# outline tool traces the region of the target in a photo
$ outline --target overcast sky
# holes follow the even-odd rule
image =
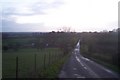
[[[2,22],[2,32],[20,32],[37,31],[44,32],[53,31],[57,31],[62,27],[71,27],[71,29],[77,31],[75,32],[88,31],[93,31],[112,30],[118,28],[118,1],[120,0],[12,0],[1,0],[0,3],[0,5],[3,5],[0,8],[1,17],[0,22]]]

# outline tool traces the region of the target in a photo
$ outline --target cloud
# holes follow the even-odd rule
[[[0,13],[2,13],[3,25],[3,30],[6,31],[37,31],[37,27],[38,29],[38,31],[46,31],[55,30],[55,28],[62,26],[71,26],[73,29],[74,27],[76,31],[90,31],[97,30],[99,31],[105,29],[112,29],[117,27],[118,9],[117,11],[118,5],[117,7],[118,2],[113,0],[91,0],[93,1],[87,0],[13,0],[15,1],[7,0],[3,0],[2,3],[2,11],[0,6]],[[41,29],[41,26],[45,26],[43,27]]]
[[[21,3],[19,2],[20,3],[16,2],[12,1],[14,2],[6,2],[8,1],[4,2],[3,1],[2,9],[3,7],[2,11],[2,15],[4,16],[17,15],[23,15],[21,16],[25,15],[24,16],[40,14],[42,15],[47,13],[46,10],[57,8],[63,4],[62,0],[51,0],[53,1],[49,0],[39,0],[41,1],[37,0],[38,1],[35,0],[34,2],[31,1],[27,2],[22,1],[24,2],[21,1]]]
[[[29,16],[40,15],[47,14],[47,10],[54,9],[58,8],[59,7],[63,4],[62,0],[33,0],[25,1],[27,0],[23,1],[25,0],[18,1],[20,0],[12,1],[12,2],[8,0],[4,1],[0,1],[2,2],[2,10],[0,12],[2,14],[1,17],[2,20],[0,20],[1,24],[2,22],[1,29],[2,27],[1,31],[4,32],[22,32],[37,31],[51,31],[46,27],[45,26],[43,22],[35,23],[25,23],[21,24],[16,22],[17,18],[14,16],[19,16],[17,17],[23,16],[27,16],[25,17]]]
[[[22,32],[37,31],[43,31],[41,32],[48,30],[49,32],[49,29],[45,27],[43,22],[35,23],[25,23],[21,24],[16,22],[17,19],[16,16],[19,17],[24,16],[28,17],[26,16],[42,15],[47,14],[47,10],[54,9],[58,8],[59,7],[63,4],[62,0],[27,0],[29,1],[25,0],[17,0],[13,1],[7,0],[6,1],[2,1],[1,0],[2,4],[0,2],[0,5],[2,5],[2,8],[0,8],[0,12],[1,16],[0,14],[1,19],[0,22],[2,23],[1,27],[1,29],[2,27],[1,32]]]
[[[10,20],[3,19],[2,22],[2,32],[29,32],[33,31],[31,32],[35,31],[33,32],[40,31],[42,32],[45,31],[46,28],[43,23],[37,24],[19,24],[14,21]],[[0,20],[0,22],[1,22],[1,21]]]

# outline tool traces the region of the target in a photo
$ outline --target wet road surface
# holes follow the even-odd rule
[[[68,59],[68,61],[64,64],[62,69],[59,75],[59,78],[119,78],[117,74],[108,69],[97,63],[89,59],[84,57],[80,54],[80,49],[79,51],[80,47],[80,42],[79,40],[73,52],[72,53],[71,57]]]

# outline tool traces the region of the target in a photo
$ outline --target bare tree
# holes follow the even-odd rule
[[[71,27],[62,27],[58,29],[58,31],[63,32],[72,32],[72,31]]]

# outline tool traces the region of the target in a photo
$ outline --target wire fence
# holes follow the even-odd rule
[[[36,74],[40,72],[44,69],[44,70],[49,67],[53,64],[60,60],[61,58],[62,60],[63,55],[64,55],[62,51],[58,50],[47,50],[49,51],[43,50],[45,51],[41,51],[33,53],[32,52],[30,53],[26,51],[26,53],[24,53],[18,52],[16,56],[16,53],[7,53],[3,54],[3,78],[14,78],[14,77],[18,78],[31,77],[35,77],[35,73]],[[12,67],[5,67],[9,65]]]

